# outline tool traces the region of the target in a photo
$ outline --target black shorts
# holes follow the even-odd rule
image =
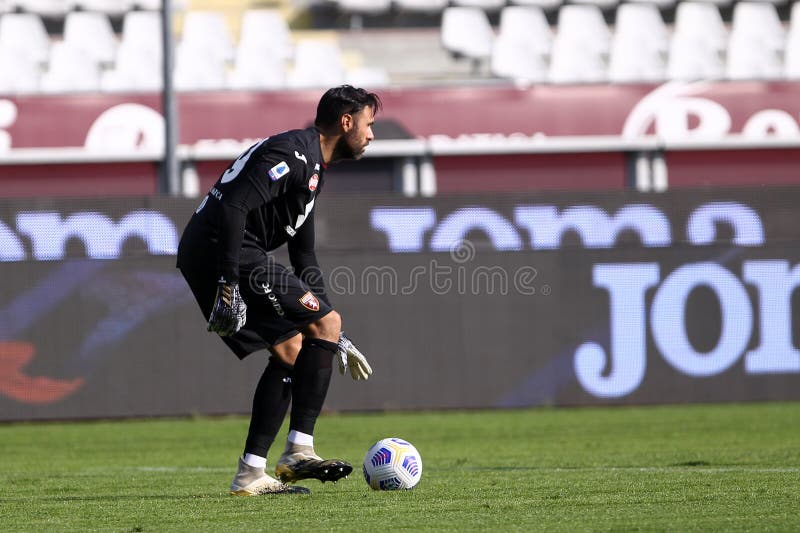
[[[267,257],[264,261],[256,264],[240,265],[240,292],[247,306],[247,317],[245,325],[235,335],[220,337],[230,349],[241,359],[255,351],[268,348],[294,336],[304,327],[318,320],[333,309],[316,296],[297,276],[284,266]],[[181,271],[196,299],[204,316],[208,320],[216,295],[218,274],[206,269],[191,269],[183,267]]]

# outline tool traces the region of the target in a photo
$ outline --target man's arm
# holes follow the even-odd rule
[[[297,233],[287,244],[291,264],[299,278],[309,287],[316,296],[330,306],[332,306],[326,294],[323,275],[316,256],[315,249],[314,212],[313,209]]]

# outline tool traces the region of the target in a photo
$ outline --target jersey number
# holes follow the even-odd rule
[[[262,144],[268,140],[266,138],[250,147],[248,150],[241,154],[227,170],[223,174],[220,181],[222,185],[229,182],[236,178],[246,164],[253,152]]]

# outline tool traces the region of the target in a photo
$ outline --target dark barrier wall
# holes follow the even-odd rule
[[[762,189],[642,195],[633,193],[524,195],[483,197],[456,196],[411,200],[388,196],[322,196],[318,209],[318,245],[329,291],[349,333],[368,356],[376,373],[366,384],[335,375],[326,407],[337,410],[659,403],[800,399],[800,366],[798,302],[800,235],[796,205],[800,204],[800,189]],[[0,216],[0,419],[6,420],[245,412],[267,357],[257,353],[240,363],[206,328],[190,294],[173,265],[179,234],[198,200],[93,200],[3,201]]]

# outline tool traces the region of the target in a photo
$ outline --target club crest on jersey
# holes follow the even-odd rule
[[[290,169],[288,165],[285,161],[282,161],[276,165],[269,170],[268,173],[269,176],[272,181],[276,181],[278,180],[290,172]]]
[[[299,300],[302,305],[308,309],[312,311],[319,311],[320,305],[318,299],[309,291],[304,294]]]
[[[317,188],[319,180],[319,178],[318,174],[313,174],[309,181],[309,185],[308,186],[310,191],[314,192]]]

